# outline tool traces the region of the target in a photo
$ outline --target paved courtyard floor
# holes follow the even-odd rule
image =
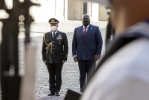
[[[36,78],[36,82],[35,95],[36,100],[63,100],[66,94],[68,89],[71,89],[79,92],[79,73],[78,64],[73,61],[72,55],[71,51],[72,51],[71,47],[72,43],[73,32],[74,28],[80,25],[81,25],[81,21],[68,21],[66,22],[61,22],[59,25],[59,30],[65,32],[67,35],[69,47],[68,61],[65,63],[62,69],[62,84],[60,94],[62,96],[47,96],[47,95],[49,92],[49,87],[48,78],[49,80],[48,72],[46,67],[42,61],[41,49],[42,45],[42,37],[44,33],[50,30],[49,24],[47,23],[36,23],[32,25],[31,35],[32,39],[32,43],[36,44],[37,48],[37,52],[36,67],[37,74]],[[22,31],[19,36],[19,60],[20,70],[23,70],[24,68],[24,34]],[[100,30],[102,34],[103,40],[105,43],[105,30],[106,22],[90,22],[100,27]],[[102,51],[102,57],[104,53],[104,45]]]

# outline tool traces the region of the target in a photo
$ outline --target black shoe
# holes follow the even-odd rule
[[[52,96],[56,94],[54,92],[50,92],[51,93],[47,95],[49,96]]]
[[[60,94],[58,90],[57,92],[55,92],[56,97],[57,96],[60,96]]]

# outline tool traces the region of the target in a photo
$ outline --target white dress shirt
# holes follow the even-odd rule
[[[52,37],[54,37],[54,33],[55,33],[56,36],[57,32],[58,31],[54,32],[52,32]]]
[[[86,33],[88,29],[90,24],[86,27]],[[85,26],[83,24],[83,33],[85,30]]]
[[[81,96],[81,100],[149,100],[149,50],[149,39],[144,38],[140,38],[131,42],[119,50],[107,60],[104,63],[91,80],[82,97]],[[145,34],[149,35],[149,24],[145,23],[141,23],[128,29],[127,31],[133,32],[134,30],[138,32],[140,31],[145,33]]]

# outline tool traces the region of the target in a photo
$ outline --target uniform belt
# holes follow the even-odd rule
[[[50,53],[52,53],[53,42],[48,43],[50,44],[46,44],[46,48],[47,50],[50,46]]]

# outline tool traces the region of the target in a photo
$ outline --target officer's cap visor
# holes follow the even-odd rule
[[[60,22],[48,22],[51,24],[58,24]]]

